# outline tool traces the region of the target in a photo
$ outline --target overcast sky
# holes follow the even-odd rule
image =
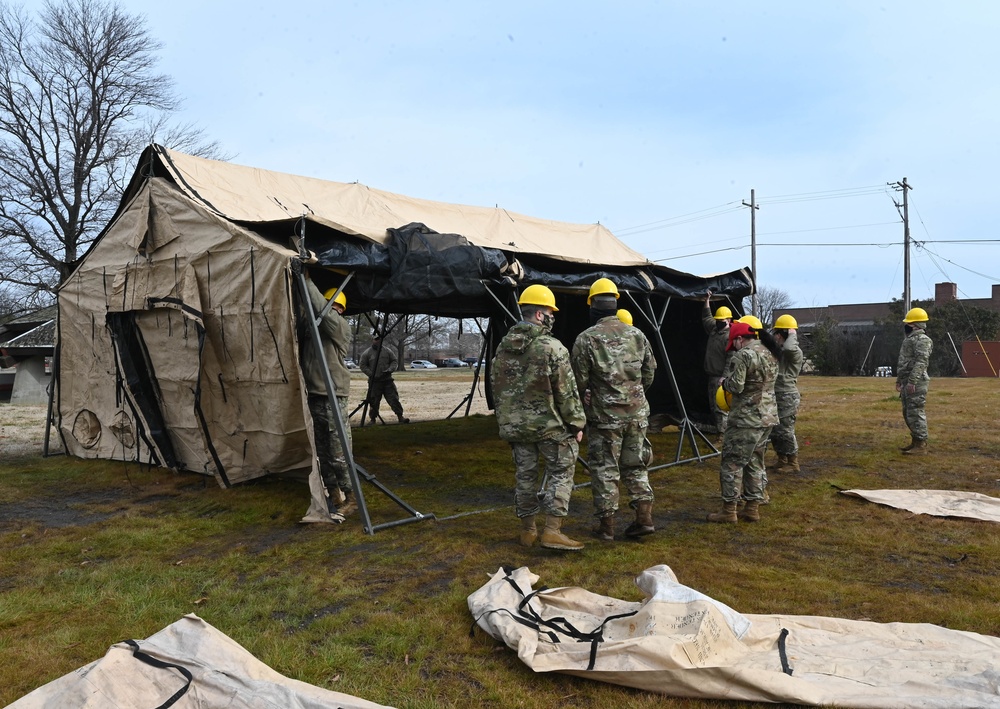
[[[1000,163],[1000,2],[848,1],[830,2],[613,2],[338,1],[123,0],[126,9],[146,16],[152,34],[162,43],[160,71],[171,76],[185,102],[181,118],[205,129],[239,164],[373,187],[425,199],[489,206],[561,221],[603,224],[644,256],[681,271],[705,275],[751,265],[749,196],[755,190],[758,283],[785,290],[797,306],[884,301],[903,293],[903,225],[896,205],[903,196],[888,185],[908,178],[912,239],[912,298],[931,298],[936,281],[958,282],[960,297],[986,298],[1000,278],[994,173]]]

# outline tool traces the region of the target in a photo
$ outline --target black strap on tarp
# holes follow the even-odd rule
[[[782,628],[778,640],[778,645],[779,655],[782,667],[782,671],[786,674],[790,676],[793,674],[793,670],[788,663],[786,645],[786,640],[789,634],[788,628]]]
[[[530,607],[530,601],[538,594],[549,589],[544,586],[528,594],[521,589],[511,575],[512,569],[504,567],[505,579],[522,597],[516,609],[516,614],[508,609],[499,609],[489,612],[506,611],[515,621],[548,636],[551,642],[560,643],[559,634],[564,635],[581,642],[589,642],[591,646],[587,671],[594,670],[599,643],[604,641],[603,632],[605,625],[611,621],[635,615],[638,611],[634,611],[609,616],[603,619],[599,626],[590,631],[579,630],[563,616],[547,619],[540,616],[536,610]]]
[[[187,681],[183,687],[182,687],[169,698],[154,709],[167,709],[176,703],[189,689],[193,681],[193,675],[190,670],[180,665],[163,661],[156,658],[142,651],[138,643],[134,640],[123,641],[133,649],[133,657],[148,665],[162,669],[174,669],[181,673]]]

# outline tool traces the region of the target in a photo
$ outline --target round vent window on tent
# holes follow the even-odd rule
[[[80,411],[77,415],[74,422],[72,432],[73,436],[83,447],[88,449],[94,447],[100,439],[102,431],[100,423],[97,416],[91,411],[86,409]]]

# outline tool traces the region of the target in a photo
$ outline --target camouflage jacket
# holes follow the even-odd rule
[[[897,368],[897,384],[904,386],[908,384],[917,384],[930,380],[927,370],[933,347],[932,340],[922,328],[915,328],[904,340],[900,350]]]
[[[723,382],[723,388],[733,394],[728,419],[728,426],[743,428],[761,428],[775,425],[779,422],[774,388],[778,370],[778,362],[767,348],[758,339],[749,342],[733,354],[731,372]]]
[[[377,381],[382,381],[391,378],[393,372],[397,370],[398,364],[398,356],[391,345],[383,343],[378,354],[378,358],[376,363],[376,346],[372,345],[362,353],[358,363],[359,367],[366,376]]]
[[[569,352],[559,341],[539,325],[520,322],[511,328],[501,341],[491,367],[491,382],[500,436],[503,440],[528,443],[549,439],[561,439],[583,429],[586,422],[581,402],[570,364]]]
[[[590,390],[590,405],[585,407],[587,422],[602,428],[614,428],[635,420],[645,420],[650,414],[645,392],[653,381],[656,364],[649,342],[641,331],[620,321],[616,316],[604,317],[578,336],[572,349],[572,362],[578,388],[581,393]]]
[[[703,368],[708,375],[716,377],[721,376],[724,372],[727,359],[726,348],[728,344],[728,328],[719,329],[717,320],[713,316],[710,308],[706,305],[703,310],[702,319],[703,328],[708,337],[707,341]]]
[[[350,385],[350,374],[345,362],[351,337],[350,327],[346,320],[332,307],[317,325],[322,343],[323,351],[338,398],[348,396]],[[327,396],[327,390],[322,370],[322,366],[312,339],[312,333],[303,314],[298,332],[303,374],[309,394]],[[306,280],[313,309],[317,314],[322,311],[327,302],[311,279]]]
[[[797,342],[797,333],[790,331],[782,349],[782,353],[779,363],[777,376],[774,388],[776,394],[797,392],[797,379],[803,364],[803,353]]]

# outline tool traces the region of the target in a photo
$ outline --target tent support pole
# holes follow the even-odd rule
[[[433,515],[424,515],[405,503],[372,475],[359,466],[355,462],[347,433],[349,422],[344,420],[336,399],[336,389],[325,357],[320,356],[321,367],[336,428],[343,449],[363,528],[365,534],[373,535],[377,530],[423,520],[434,519]],[[409,512],[412,516],[397,521],[376,525],[372,524],[361,483],[362,478]],[[323,353],[321,337],[317,326],[318,322],[303,274],[299,272],[297,276],[303,302],[309,315],[310,333],[317,352]]]
[[[476,391],[481,369],[481,363],[485,355],[486,349],[488,344],[485,337],[484,338],[477,365],[475,369],[470,391],[456,407],[451,412],[445,419],[450,419],[465,404],[465,417],[469,416],[471,409],[472,400]]]
[[[646,320],[655,334],[656,345],[663,363],[672,390],[681,413],[678,442],[674,461],[649,468],[649,472],[696,460],[700,462],[706,459],[720,454],[712,443],[689,419],[666,348],[661,329],[672,297],[667,297],[658,317],[655,313],[650,298],[646,296],[644,306],[639,303],[631,292],[626,291],[626,294]],[[682,448],[686,436],[693,452],[693,457],[682,458]],[[702,455],[698,447],[697,436],[714,452]]]

